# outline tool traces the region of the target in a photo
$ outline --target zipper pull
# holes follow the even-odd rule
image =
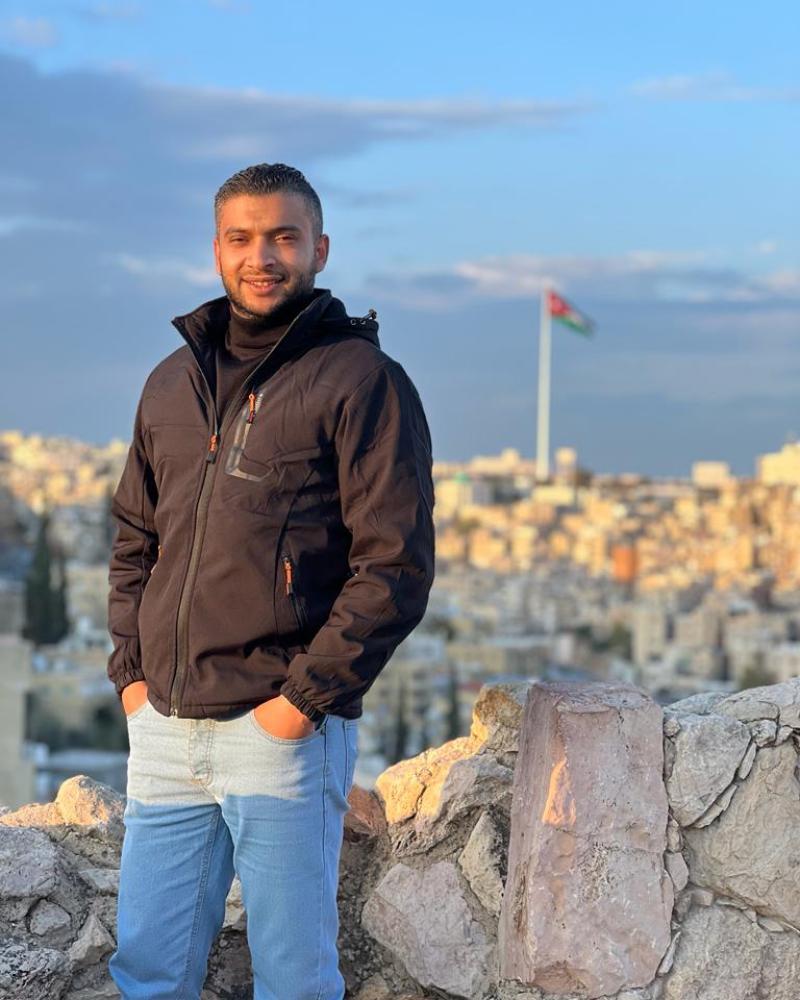
[[[247,419],[247,424],[252,424],[254,418],[255,412],[255,405],[256,397],[255,393],[252,388],[248,398],[249,402],[249,411]]]
[[[293,567],[290,559],[286,554],[283,557],[284,572],[286,583],[286,595],[293,595]]]
[[[206,457],[206,461],[212,463],[216,461],[217,451],[219,436],[216,432],[211,435],[209,446],[209,450]]]

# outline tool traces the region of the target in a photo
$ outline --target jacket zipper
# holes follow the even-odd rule
[[[205,530],[209,503],[215,477],[216,463],[222,432],[227,430],[237,415],[244,399],[249,399],[248,423],[252,423],[255,412],[255,377],[264,364],[275,354],[277,348],[286,338],[299,318],[304,314],[304,309],[292,322],[281,338],[250,374],[249,381],[251,390],[248,398],[240,391],[228,405],[221,429],[215,399],[200,359],[190,338],[181,331],[196,361],[210,400],[213,414],[213,429],[204,463],[199,493],[195,508],[193,530],[189,558],[180,593],[176,621],[176,647],[174,676],[170,690],[170,716],[178,716],[188,650],[189,624],[189,609],[196,578]],[[212,476],[208,474],[210,464],[215,466]]]
[[[282,557],[284,570],[285,584],[285,592],[290,598],[299,633],[302,632],[304,627],[304,615],[302,619],[294,586],[294,568],[290,557],[284,553]]]

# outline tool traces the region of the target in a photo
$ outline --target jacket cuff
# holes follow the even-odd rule
[[[121,697],[123,689],[128,685],[134,682],[146,679],[140,668],[134,668],[114,677],[114,683],[117,695]]]
[[[325,717],[325,713],[315,708],[298,690],[289,678],[284,683],[279,693],[281,694],[312,721],[320,724]]]

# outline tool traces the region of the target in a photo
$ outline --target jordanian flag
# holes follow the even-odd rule
[[[563,298],[553,291],[548,291],[548,308],[550,316],[554,319],[559,321],[579,333],[589,337],[594,332],[595,324],[587,316],[576,309]]]

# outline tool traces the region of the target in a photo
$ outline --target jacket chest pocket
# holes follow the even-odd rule
[[[253,482],[260,483],[272,478],[278,486],[281,479],[305,479],[314,459],[328,452],[330,448],[315,442],[311,437],[312,429],[290,424],[284,420],[275,418],[268,420],[265,404],[266,387],[256,393],[252,393],[237,415],[232,430],[232,439],[226,455],[224,470],[229,476]]]
[[[253,459],[248,450],[248,440],[257,414],[262,405],[266,389],[261,389],[257,394],[251,393],[247,402],[236,416],[233,428],[233,438],[225,462],[224,470],[228,475],[255,482],[261,482],[268,477],[272,469],[272,463]]]

